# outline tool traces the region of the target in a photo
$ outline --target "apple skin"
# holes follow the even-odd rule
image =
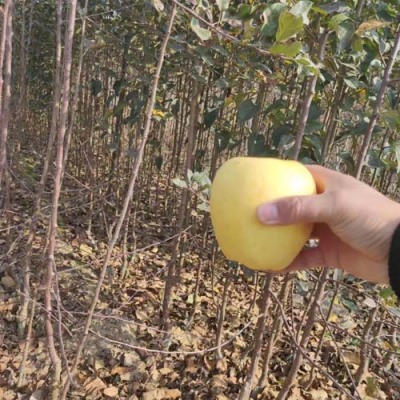
[[[314,179],[306,167],[297,161],[270,158],[236,157],[227,161],[219,168],[212,184],[210,202],[211,219],[219,246],[226,257],[231,260],[236,261],[251,269],[260,271],[271,270],[277,271],[286,268],[294,259],[302,249],[308,240],[313,228],[313,224],[300,224],[280,226],[267,226],[259,222],[256,213],[257,207],[263,203],[284,197],[298,195],[312,195],[316,193],[316,187]]]

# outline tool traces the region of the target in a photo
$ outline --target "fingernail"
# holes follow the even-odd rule
[[[265,204],[261,206],[257,209],[257,214],[260,221],[264,224],[275,224],[279,222],[278,208],[276,204],[270,203],[269,204]]]

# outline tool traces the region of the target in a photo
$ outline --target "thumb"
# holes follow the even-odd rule
[[[329,223],[334,212],[333,208],[329,203],[329,198],[323,194],[319,195],[307,196],[299,196],[287,197],[260,205],[257,210],[257,215],[260,222],[264,224],[271,225],[303,223]]]

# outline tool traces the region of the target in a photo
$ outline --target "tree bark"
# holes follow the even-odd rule
[[[10,115],[11,87],[12,60],[13,42],[12,44],[13,34],[13,29],[12,25],[13,17],[13,10],[14,6],[12,0],[8,0],[5,5],[3,29],[0,47],[0,96],[4,92],[4,96],[0,97],[0,191],[2,191],[3,182],[7,174],[8,165],[7,160],[7,143]],[[4,89],[3,86],[3,74],[2,67],[5,57],[5,72]],[[3,97],[4,97],[3,103],[1,103]],[[6,11],[7,5],[8,6],[7,13]],[[4,196],[7,197],[7,192]],[[5,42],[3,47],[3,41]]]

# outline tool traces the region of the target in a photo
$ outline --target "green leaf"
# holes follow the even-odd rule
[[[303,55],[296,57],[294,60],[301,70],[307,74],[315,75],[320,75],[320,73],[319,69],[311,60],[308,56],[309,55]]]
[[[344,13],[350,10],[350,8],[345,2],[341,1],[338,1],[336,2],[324,5],[320,5],[319,8],[326,12],[327,14],[338,13]]]
[[[157,156],[155,159],[155,164],[159,172],[161,170],[163,162],[163,157],[161,156]]]
[[[344,81],[347,86],[352,89],[357,89],[361,87],[359,86],[362,86],[360,81],[356,78],[354,77],[350,77],[352,78],[344,78]]]
[[[353,301],[348,299],[342,299],[343,305],[352,312],[353,311],[355,311],[359,309],[359,305],[357,304]]]
[[[350,17],[344,14],[336,14],[329,20],[328,25],[331,30],[336,31],[339,25]]]
[[[250,5],[246,4],[241,4],[238,9],[237,16],[240,19],[245,19],[249,17],[250,17],[251,13],[252,10]]]
[[[300,16],[295,16],[290,12],[284,11],[279,18],[278,30],[276,34],[276,41],[282,41],[286,40],[299,33],[303,30],[303,18]]]
[[[391,298],[394,294],[394,293],[391,287],[386,287],[388,288],[381,289],[379,292],[380,297],[386,300],[387,299]]]
[[[302,17],[303,21],[303,23],[308,25],[309,23],[308,14],[313,4],[311,1],[299,1],[294,7],[290,9],[290,13],[294,14],[293,15]]]
[[[286,124],[281,124],[283,125],[279,125],[273,130],[272,135],[272,143],[275,149],[277,149],[281,141],[281,138],[289,132],[293,131],[292,130],[292,128],[290,125]]]
[[[289,43],[276,43],[268,50],[273,54],[282,54],[288,57],[294,57],[300,52],[302,45],[300,42],[296,41],[295,42]]]
[[[260,110],[260,106],[256,104],[253,103],[250,99],[246,99],[240,104],[237,115],[238,123],[243,123],[254,117],[259,111]]]
[[[385,166],[384,162],[380,159],[379,154],[379,152],[375,149],[370,149],[368,152],[368,163],[367,161],[368,166],[369,166],[374,169],[385,168]]]
[[[351,43],[354,34],[355,28],[353,23],[346,20],[343,24],[339,25],[336,31],[338,39],[339,39],[338,46],[338,50],[340,51],[347,48]]]
[[[101,92],[102,88],[102,82],[98,79],[92,79],[91,82],[91,87],[92,95],[95,97]]]
[[[400,129],[400,110],[388,110],[380,112],[380,115],[384,120],[387,126],[394,130],[396,130]]]
[[[226,149],[229,143],[230,139],[231,136],[229,131],[218,129],[215,136],[215,144],[217,152],[218,153],[219,153]]]
[[[216,3],[220,11],[221,12],[222,12],[228,9],[229,7],[230,0],[216,0]]]
[[[339,158],[341,158],[345,165],[346,165],[347,169],[350,174],[354,174],[355,168],[355,163],[351,154],[352,153],[346,152],[342,152],[338,154]]]
[[[321,137],[318,135],[308,135],[303,139],[305,139],[305,143],[309,143],[312,147],[314,151],[316,157],[319,162],[320,160],[322,151],[323,143]]]
[[[173,180],[172,178],[172,183],[176,186],[180,188],[186,188],[188,187],[186,182],[185,181],[178,178],[174,178]]]
[[[294,145],[295,143],[295,139],[293,135],[291,134],[283,134],[280,139],[278,147],[279,150],[286,152],[291,149]]]
[[[274,37],[277,31],[278,27],[279,16],[280,16],[282,12],[286,9],[285,5],[280,3],[276,3],[267,6],[263,12],[264,23],[261,29],[261,34],[266,37]]]
[[[191,180],[197,182],[201,187],[205,187],[209,185],[210,183],[209,175],[209,171],[207,170],[205,170],[200,172],[198,171],[194,172],[192,176]]]
[[[265,149],[266,151],[265,144],[265,139],[264,135],[253,133],[252,132],[249,136],[248,141],[248,155],[251,156],[260,156],[264,155]]]
[[[205,112],[204,117],[204,128],[206,129],[210,128],[217,118],[219,109],[217,107],[216,109],[208,110]]]
[[[305,133],[309,135],[310,134],[314,133],[320,130],[324,127],[324,125],[321,121],[317,120],[310,120],[310,118],[307,122],[305,129]]]
[[[191,21],[191,27],[192,29],[200,39],[205,41],[210,39],[211,37],[211,32],[207,29],[200,27],[199,20],[195,18],[194,17]]]

